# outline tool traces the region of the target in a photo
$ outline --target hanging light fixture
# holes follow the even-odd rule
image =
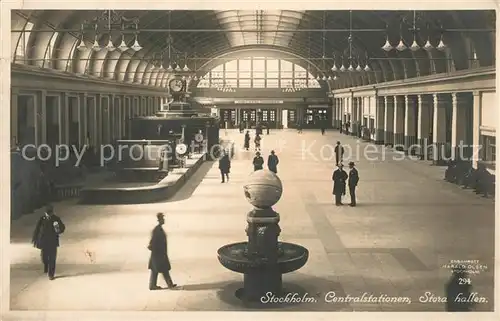
[[[371,71],[371,70],[368,64],[366,64],[364,68],[364,71],[367,72]]]
[[[101,48],[98,41],[97,36],[96,34],[94,41],[94,42],[91,48],[93,51],[97,52],[101,50]]]
[[[330,76],[328,76],[328,80],[331,81],[332,79],[332,77]]]
[[[85,44],[83,37],[83,36],[82,34],[79,45],[77,46],[77,50],[79,51],[83,51],[88,49],[86,45]]]
[[[136,33],[134,43],[131,47],[131,49],[137,52],[141,50],[142,50],[143,47],[139,44],[138,39],[138,37]]]
[[[166,70],[168,71],[166,72],[170,72],[170,73],[174,71],[174,70],[170,64],[169,64]]]
[[[345,66],[344,65],[343,63],[340,68],[341,73],[342,72],[345,72],[346,70]]]
[[[445,51],[447,47],[444,42],[443,39],[443,35],[441,32],[441,36],[439,44],[436,47],[436,49],[440,51]]]
[[[347,70],[351,72],[355,70],[354,69],[352,65],[351,63],[347,69]]]
[[[332,68],[331,69],[332,72],[336,72],[338,69],[334,61],[334,64]]]
[[[410,50],[416,52],[414,51],[418,51],[420,48],[420,47],[417,42],[415,37],[414,35],[414,39],[412,45],[410,46]]]
[[[199,80],[198,79],[197,75],[194,75],[193,80],[195,81]]]
[[[406,50],[407,48],[407,46],[405,44],[403,39],[400,39],[400,41],[398,45],[396,46],[396,50],[401,51],[399,52]]]
[[[337,80],[337,76],[335,75],[333,78],[333,80]]]
[[[389,52],[394,49],[389,40],[389,38],[390,37],[386,36],[386,40],[385,44],[381,47],[384,51]]]
[[[322,78],[323,81],[326,81],[327,79],[328,78],[324,75]]]
[[[122,52],[124,52],[128,50],[129,50],[129,48],[126,43],[125,41],[125,37],[123,33],[122,34],[122,39],[120,44],[117,49]]]
[[[431,43],[429,38],[428,38],[424,46],[423,47],[424,50],[429,51],[433,50],[434,48],[434,47]]]
[[[400,24],[400,40],[399,44],[395,47],[396,50],[401,52],[407,49],[408,48],[405,44],[403,39],[402,28],[402,21]]]
[[[113,52],[116,48],[113,43],[112,41],[111,34],[109,34],[109,38],[108,43],[105,48],[108,51]]]
[[[360,65],[359,62],[355,70],[359,72],[363,71],[363,69]]]
[[[111,10],[108,10],[108,43],[105,48],[107,51],[111,52],[115,50],[116,48],[113,43],[112,41],[111,32]]]

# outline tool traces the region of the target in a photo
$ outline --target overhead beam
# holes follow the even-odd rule
[[[255,29],[138,29],[139,32],[160,33],[166,32],[175,33],[213,33],[220,32],[224,33],[239,32],[237,33],[246,32],[250,33],[275,32],[286,32],[290,33],[301,32],[350,32],[349,28],[344,28],[340,29],[271,29],[267,30]],[[12,32],[21,33],[23,32],[32,33],[51,32],[49,33],[58,32],[76,32],[82,33],[81,29],[65,29],[56,28],[52,29],[27,30],[19,29],[10,30]],[[495,29],[444,29],[443,32],[495,32]],[[386,32],[388,29],[352,29],[352,33],[363,32]],[[133,34],[137,32],[136,30],[123,30],[113,29],[110,31],[119,31],[125,34]],[[108,31],[106,28],[104,31]]]

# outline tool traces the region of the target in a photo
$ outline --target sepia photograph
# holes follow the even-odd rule
[[[10,142],[10,159],[3,165],[10,180],[9,218],[4,219],[10,242],[7,253],[8,283],[1,286],[10,312],[177,312],[182,311],[285,312],[477,312],[495,312],[495,233],[496,129],[499,117],[496,89],[496,10],[360,9],[323,9],[293,8],[246,10],[220,7],[211,11],[205,2],[199,8],[187,9],[67,9],[11,9],[9,21],[2,21],[2,33],[10,35],[10,93],[3,100],[10,108]]]

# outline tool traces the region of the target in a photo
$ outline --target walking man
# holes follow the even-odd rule
[[[349,168],[350,168],[348,180],[349,190],[351,201],[350,206],[355,208],[356,204],[356,197],[355,192],[357,185],[359,181],[359,175],[354,163],[355,162],[349,162]]]
[[[276,174],[277,174],[277,166],[279,162],[278,156],[276,155],[274,150],[273,150],[269,153],[271,153],[268,157],[267,166],[268,164],[268,169]]]
[[[158,225],[153,230],[151,239],[149,243],[148,248],[151,252],[148,268],[152,271],[150,273],[149,290],[157,290],[162,288],[157,285],[157,281],[158,275],[160,272],[163,276],[169,289],[175,288],[177,285],[173,283],[170,274],[171,267],[167,252],[167,239],[166,234],[162,227],[165,222],[163,213],[157,213],[157,217]]]
[[[230,171],[231,163],[229,156],[227,152],[223,151],[222,157],[219,160],[219,167],[221,175],[221,179],[222,179],[221,183],[225,183],[226,180],[229,181],[229,175]]]
[[[343,205],[341,201],[343,195],[345,195],[346,183],[347,178],[348,180],[348,174],[343,170],[343,166],[340,162],[337,169],[333,172],[332,179],[334,183],[333,189],[333,193],[335,196],[335,205],[338,206]]]
[[[59,235],[65,232],[65,226],[62,221],[54,212],[52,205],[47,205],[44,215],[39,219],[33,234],[32,242],[35,247],[41,250],[41,257],[44,268],[44,273],[48,273],[49,280],[54,280],[55,278],[57,247],[59,247]]]
[[[342,162],[344,153],[344,149],[340,142],[341,141],[337,141],[335,149],[334,149],[336,161],[336,166],[340,163]]]

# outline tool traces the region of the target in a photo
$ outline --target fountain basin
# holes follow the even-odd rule
[[[238,273],[250,273],[264,270],[268,264],[266,261],[250,258],[244,255],[248,242],[240,242],[236,243],[228,244],[218,249],[218,260],[225,268]],[[305,247],[292,243],[280,242],[278,244],[279,252],[278,265],[280,274],[289,273],[299,269],[305,265],[308,259],[309,253]]]

